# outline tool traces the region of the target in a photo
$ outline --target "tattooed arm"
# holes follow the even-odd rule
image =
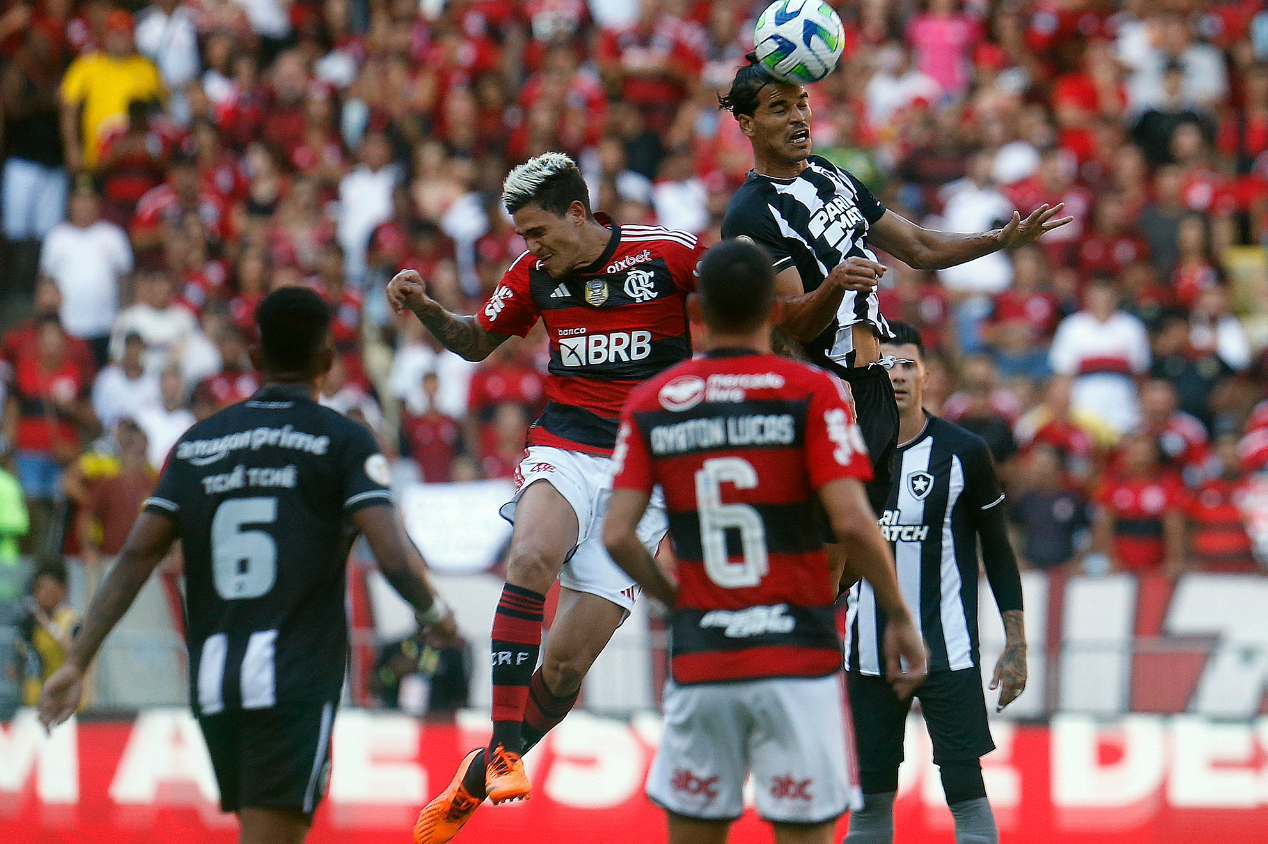
[[[489,332],[479,325],[475,317],[453,314],[427,295],[424,280],[415,270],[403,270],[392,279],[387,288],[387,296],[392,307],[398,313],[408,308],[443,346],[469,361],[483,361],[499,346],[507,340],[507,336]]]
[[[1027,646],[1024,629],[1024,615],[1022,610],[1010,610],[1002,613],[1006,636],[1005,647],[996,665],[990,687],[992,690],[999,688],[1000,694],[997,706],[998,713],[1021,694],[1027,682]]]

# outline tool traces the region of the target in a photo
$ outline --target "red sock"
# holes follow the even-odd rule
[[[537,669],[532,675],[522,731],[526,752],[538,743],[547,733],[561,722],[574,706],[578,698],[579,691],[566,696],[555,696],[544,683],[541,669]]]
[[[492,633],[492,717],[494,730],[491,748],[501,743],[508,751],[521,753],[523,741],[521,727],[529,695],[529,687],[540,651],[545,595],[508,584],[504,588],[494,619]]]

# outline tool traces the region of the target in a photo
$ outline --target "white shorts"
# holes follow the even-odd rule
[[[702,820],[733,820],[743,814],[743,786],[751,771],[757,813],[765,820],[778,823],[822,823],[862,805],[853,735],[843,677],[840,673],[820,678],[777,678],[738,682],[683,685],[667,682],[663,701],[664,732],[647,780],[646,792],[652,801],[675,814]]]
[[[611,460],[607,457],[542,446],[532,446],[516,469],[517,491],[512,500],[500,508],[499,514],[513,523],[518,501],[528,487],[537,480],[550,483],[568,502],[576,514],[579,532],[577,545],[572,549],[559,574],[559,583],[565,588],[601,596],[629,612],[633,608],[637,586],[611,559],[602,543],[602,528],[611,491]],[[650,553],[654,555],[669,526],[662,491],[657,487],[637,530],[638,536]]]

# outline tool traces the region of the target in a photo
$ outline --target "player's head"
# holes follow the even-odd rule
[[[307,287],[282,287],[268,294],[257,306],[255,317],[259,332],[259,347],[253,354],[257,368],[275,380],[312,381],[322,376],[329,370],[333,360],[333,344],[330,331],[331,315],[329,307],[317,293]]]
[[[525,238],[528,250],[552,276],[562,276],[583,265],[593,220],[587,186],[580,170],[573,160],[563,153],[549,152],[533,158],[513,169],[504,180],[502,199],[515,224],[516,231]]]
[[[719,106],[731,112],[752,144],[756,161],[760,164],[768,161],[778,164],[791,164],[805,160],[811,153],[810,131],[812,115],[806,86],[779,81],[755,60],[754,54],[749,54],[750,63],[738,70],[727,94],[719,97]]]
[[[770,255],[750,241],[735,239],[722,242],[709,249],[699,263],[697,293],[691,301],[692,316],[703,322],[710,335],[739,336],[751,334],[769,325],[775,309],[775,275]]]
[[[920,412],[923,406],[923,392],[928,378],[924,363],[924,345],[920,332],[916,327],[904,322],[889,321],[892,338],[882,343],[881,352],[883,356],[891,356],[896,359],[888,371],[900,414],[911,412]]]

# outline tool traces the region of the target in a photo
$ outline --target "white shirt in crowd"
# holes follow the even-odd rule
[[[696,177],[682,181],[666,180],[656,182],[652,191],[652,201],[658,224],[666,228],[699,234],[708,228],[710,219],[707,206],[708,200],[708,190],[703,181]]]
[[[198,76],[200,69],[198,35],[193,12],[185,5],[178,5],[170,15],[157,5],[150,5],[139,14],[135,32],[135,41],[138,51],[155,62],[165,85],[170,92],[182,92],[186,85]]]
[[[111,332],[110,353],[112,359],[120,359],[123,355],[125,337],[131,333],[139,334],[146,343],[147,349],[145,360],[146,369],[157,372],[170,360],[182,360],[185,348],[200,331],[197,321],[190,311],[176,304],[161,309],[139,302],[121,311]]]
[[[364,164],[355,168],[339,182],[339,208],[336,223],[336,236],[345,253],[345,269],[350,280],[360,281],[365,272],[368,241],[375,227],[389,219],[392,213],[391,193],[402,177],[401,170],[393,163],[374,171]]]
[[[233,0],[236,4],[244,9],[253,31],[259,35],[272,38],[284,38],[292,31],[287,7],[291,4],[284,4],[278,0]]]
[[[938,227],[945,231],[970,233],[989,230],[1010,219],[1015,208],[994,186],[980,187],[970,179],[962,179],[947,186],[944,191],[947,196],[942,219]],[[950,290],[970,294],[996,294],[1008,288],[1012,280],[1012,264],[1007,254],[1002,250],[959,265],[938,271],[939,280]]]
[[[194,415],[189,409],[182,407],[170,412],[161,404],[132,415],[134,420],[146,434],[148,439],[148,449],[147,456],[151,465],[157,467],[163,466],[169,452],[181,435],[197,421]]]
[[[1076,411],[1097,418],[1118,433],[1123,433],[1135,426],[1140,420],[1138,394],[1134,377],[1145,372],[1152,362],[1148,334],[1143,322],[1134,316],[1118,311],[1102,322],[1086,311],[1080,311],[1065,318],[1059,325],[1050,349],[1049,358],[1053,370],[1056,374],[1075,376],[1072,388],[1072,405]]]
[[[133,257],[126,233],[118,226],[100,219],[89,227],[79,228],[68,222],[58,223],[47,235],[40,254],[40,270],[56,282],[62,297],[60,317],[64,327],[71,335],[82,338],[95,338],[109,335],[119,307],[119,291],[121,278],[133,270]]]
[[[112,363],[100,371],[94,383],[92,391],[92,404],[96,416],[108,432],[122,418],[135,418],[136,414],[160,408],[162,403],[158,376],[156,371],[144,370],[138,378],[129,378],[120,364]]]
[[[437,405],[442,413],[459,419],[467,415],[470,381],[479,364],[467,361],[447,349],[437,352],[423,342],[400,347],[394,357],[389,374],[389,388],[393,396],[403,401],[407,410],[412,414],[419,415],[427,411],[427,399],[422,387],[422,376],[429,371],[436,372],[438,379]]]

